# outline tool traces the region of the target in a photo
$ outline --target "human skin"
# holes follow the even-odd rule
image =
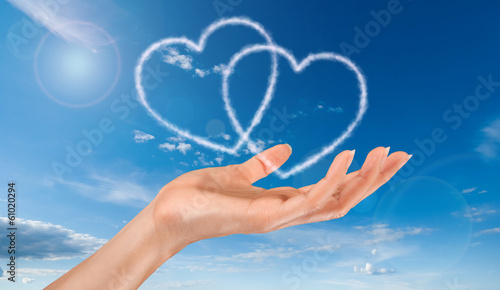
[[[301,188],[285,187],[266,189],[251,185],[268,175],[281,166],[289,158],[292,148],[284,143],[273,147],[240,164],[196,170],[183,174],[164,186],[152,202],[148,205],[115,236],[95,253],[48,286],[45,289],[136,289],[162,264],[189,244],[199,240],[236,234],[266,233],[291,226],[342,218],[349,210],[384,184],[406,163],[411,156],[404,152],[396,152],[388,155],[389,148],[378,147],[372,150],[367,156],[361,169],[347,174],[347,170],[353,159],[354,151],[343,151],[336,156],[327,173],[319,182]]]

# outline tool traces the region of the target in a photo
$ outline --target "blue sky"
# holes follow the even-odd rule
[[[263,235],[239,235],[202,241],[189,246],[162,266],[140,289],[332,289],[490,289],[499,284],[500,207],[498,171],[500,159],[500,24],[497,15],[499,4],[458,1],[451,5],[412,0],[366,1],[325,3],[318,1],[142,1],[55,1],[51,7],[26,5],[26,1],[1,2],[0,31],[4,36],[0,70],[3,97],[0,115],[3,137],[0,149],[0,173],[5,184],[14,180],[18,190],[18,281],[14,284],[0,277],[1,289],[40,289],[83,260],[113,236],[144,207],[164,184],[186,171],[241,162],[251,156],[244,145],[237,156],[217,152],[174,134],[150,117],[136,99],[133,74],[138,57],[151,44],[165,37],[183,36],[196,41],[205,27],[222,17],[245,16],[263,25],[277,44],[292,52],[299,61],[311,53],[330,51],[347,56],[361,68],[367,80],[369,107],[361,123],[339,148],[308,169],[284,180],[273,175],[257,183],[263,187],[307,185],[321,179],[336,152],[346,149],[357,149],[351,170],[357,170],[371,148],[391,145],[391,151],[403,150],[415,155],[396,177],[340,220],[294,227]],[[226,27],[211,35],[201,55],[178,45],[154,54],[144,66],[148,100],[159,113],[176,125],[228,147],[239,139],[223,108],[220,67],[245,46],[266,43],[258,33],[246,27]],[[341,133],[355,116],[359,94],[353,74],[337,63],[318,62],[296,75],[284,58],[278,60],[279,75],[274,98],[250,138],[264,147],[283,142],[290,143],[295,152],[283,168],[288,169],[317,152]],[[268,53],[255,53],[241,60],[230,79],[230,97],[242,126],[246,128],[263,97],[272,62]],[[6,227],[7,193],[0,197],[0,222],[3,233]],[[0,268],[6,270],[6,236],[1,234]],[[44,25],[33,24],[33,14],[44,20]]]

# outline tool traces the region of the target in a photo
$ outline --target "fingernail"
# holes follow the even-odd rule
[[[355,150],[351,150],[348,155],[346,162],[346,167],[349,167],[353,160],[355,152]]]
[[[292,152],[292,148],[289,144],[285,144],[289,149],[290,151],[290,155]]]
[[[411,154],[407,156],[407,161],[414,155]]]
[[[382,157],[380,165],[382,169],[383,167],[383,166],[388,156],[390,149],[390,147],[386,147],[384,151],[384,156]]]

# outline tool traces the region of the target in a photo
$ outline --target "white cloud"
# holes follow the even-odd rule
[[[500,227],[496,227],[498,228],[494,228],[483,230],[475,234],[477,236],[487,234],[493,234],[500,233]]]
[[[479,191],[478,194],[482,194],[488,192],[485,190],[481,190],[483,191]]]
[[[293,118],[297,118],[297,116],[301,116],[304,117],[308,116],[308,113],[305,112],[301,110],[299,110],[296,114],[292,114],[293,116]]]
[[[236,254],[231,256],[230,260],[246,263],[246,260],[252,260],[255,262],[270,261],[274,261],[277,259],[287,259],[302,254],[309,255],[309,253],[322,253],[326,252],[331,253],[340,248],[340,245],[336,244],[326,243],[322,243],[319,245],[309,246],[291,247],[277,246],[279,247],[269,248],[267,244],[262,244],[256,243],[257,248],[254,250],[249,252]],[[218,259],[223,260],[228,260],[228,258],[218,257]]]
[[[497,213],[497,210],[491,209],[485,208],[487,207],[479,208],[480,209],[473,207],[470,210],[470,212],[465,214],[464,217],[473,218],[481,217],[481,216],[494,214]],[[482,219],[481,220],[482,222]]]
[[[192,64],[192,60],[193,60],[191,56],[180,54],[178,50],[174,48],[170,47],[166,49],[167,53],[167,54],[163,56],[163,61],[169,64],[178,66],[179,67],[185,70],[190,70],[193,68]]]
[[[187,71],[194,69],[195,76],[202,78],[212,73],[220,73],[226,67],[222,64],[216,65],[211,69],[213,70],[208,69],[194,68],[193,65],[193,59],[191,56],[182,54],[176,49],[169,46],[166,50],[167,54],[163,56],[163,61],[169,64],[177,66]]]
[[[196,286],[203,285],[205,289],[207,285],[214,283],[214,281],[206,280],[192,280],[188,281],[170,282],[160,284],[155,286],[154,288],[169,289],[189,288],[193,288],[191,287]]]
[[[135,130],[133,131],[134,137],[134,141],[137,143],[144,143],[150,140],[154,139],[156,138],[152,135],[146,133],[139,130]]]
[[[93,173],[84,181],[63,181],[61,184],[68,186],[72,191],[93,199],[103,202],[109,202],[119,204],[126,204],[138,206],[141,206],[150,202],[156,194],[157,189],[148,187],[137,182],[137,178],[134,173],[124,176],[109,175]]]
[[[249,143],[248,146],[248,147],[251,151],[258,152],[263,151],[265,147],[266,143],[266,142],[260,139],[257,139],[257,141],[253,143]]]
[[[212,68],[212,72],[217,73],[221,73],[224,69],[225,71],[226,66],[225,65],[221,63],[222,64],[216,65]]]
[[[18,257],[28,259],[36,259],[53,260],[68,259],[85,256],[95,252],[108,241],[94,237],[87,234],[77,233],[60,225],[40,221],[28,220],[17,218],[17,226],[22,229],[23,236],[22,241],[19,245]],[[0,217],[0,228],[7,228],[9,220],[5,217]],[[4,245],[8,243],[6,234],[0,237],[0,244]],[[7,258],[7,251],[0,251],[0,258]]]
[[[173,137],[168,137],[167,140],[168,141],[176,143],[180,142],[184,142],[186,139],[180,136],[171,136]]]
[[[172,144],[167,142],[162,144],[161,145],[160,143],[159,148],[167,151],[171,151],[175,150],[176,147],[175,144]]]
[[[304,250],[307,251],[323,252],[325,251],[329,252],[333,252],[335,250],[340,248],[340,245],[334,245],[331,244],[327,245],[317,246],[309,247],[308,247]]]
[[[19,268],[17,272],[21,276],[34,276],[36,277],[41,276],[61,276],[65,274],[68,270],[51,269],[35,268]]]
[[[274,45],[255,45],[245,48],[233,56],[229,63],[227,71],[231,72],[239,61],[247,55],[255,52],[268,51],[275,52],[286,58],[295,73],[299,73],[315,61],[330,59],[334,59],[340,62],[346,67],[352,71],[356,76],[360,93],[360,99],[359,108],[353,121],[348,125],[346,130],[339,136],[334,139],[330,144],[323,147],[322,150],[300,162],[287,171],[277,170],[274,173],[283,179],[302,171],[311,166],[333,151],[348,138],[350,137],[353,131],[360,123],[368,107],[367,96],[367,90],[365,77],[356,65],[346,58],[332,53],[310,54],[305,58],[299,61],[288,51],[285,48]],[[264,106],[259,107],[259,112],[266,109],[275,91],[274,80],[267,90],[263,102]],[[232,126],[242,131],[241,125],[237,119],[232,106],[226,106],[227,108]],[[243,136],[238,144],[242,144],[247,141],[248,147],[254,154],[260,151],[258,146],[251,140],[247,140],[248,134]],[[250,132],[261,120],[261,118],[255,118],[247,129]],[[228,86],[227,79],[223,80],[223,95],[227,97]],[[273,72],[271,79],[279,74]]]
[[[188,151],[192,149],[192,145],[188,143],[184,143],[185,139],[181,137],[170,137],[166,139],[172,143],[166,142],[164,143],[159,145],[159,148],[164,150],[167,151],[172,151],[177,150],[183,154],[185,155]]]
[[[26,277],[22,279],[22,282],[25,284],[29,284],[35,281],[33,280],[35,279],[30,278],[26,278]]]
[[[178,254],[166,264],[156,271],[155,273],[170,272],[173,270],[180,270],[200,273],[201,272],[220,272],[218,273],[226,272],[230,273],[241,272],[246,272],[250,271],[255,272],[263,271],[261,265],[257,263],[248,263],[248,259],[242,260],[233,259],[233,258],[225,256],[218,256],[212,255],[202,256],[198,255],[194,256],[187,256],[182,254]]]
[[[480,222],[484,221],[486,215],[490,215],[494,214],[498,212],[497,210],[493,209],[486,205],[478,207],[471,207],[464,211],[460,211],[452,212],[452,215],[458,217],[462,217],[469,218],[471,221],[476,222]]]
[[[212,138],[221,138],[227,141],[231,139],[231,135],[227,134],[223,132],[222,133],[210,135],[209,137]]]
[[[322,109],[325,107],[321,104],[318,104],[316,108],[317,109]]]
[[[318,264],[317,274],[311,282],[316,284],[317,278],[328,279],[332,278],[331,273],[340,273],[341,281],[346,281],[351,278],[368,279],[370,275],[363,275],[353,272],[353,265],[362,265],[361,269],[366,269],[366,254],[374,249],[373,245],[365,245],[364,240],[372,238],[368,233],[345,228],[338,223],[326,229],[320,229],[307,226],[289,228],[263,235],[249,236],[251,241],[233,241],[231,247],[226,247],[220,254],[207,256],[183,254],[177,256],[164,266],[165,271],[171,272],[171,269],[179,269],[209,275],[214,272],[246,272],[267,271],[279,265],[302,265],[303,261],[320,257],[325,259],[317,260]],[[412,259],[411,253],[418,253],[415,248],[401,242],[397,244],[392,243],[386,248],[384,244],[377,245],[378,252],[376,256],[372,256],[368,262],[375,266],[371,268],[372,275],[391,273],[392,266],[386,266],[385,262],[393,264],[390,260],[399,257],[406,259]],[[208,240],[202,247],[209,251],[222,245],[216,241]],[[362,287],[358,289],[414,289],[410,287],[381,287],[378,283],[368,288]],[[405,230],[413,233],[425,231]],[[357,289],[355,286],[345,289]],[[322,284],[319,288],[326,287]],[[340,261],[344,265],[338,265]],[[398,273],[399,279],[402,273]],[[314,287],[304,287],[308,289]]]
[[[115,41],[107,35],[96,25],[90,25],[85,23],[85,16],[92,17],[100,20],[99,16],[105,16],[101,12],[104,3],[96,7],[86,1],[71,0],[71,5],[65,5],[68,1],[58,1],[58,3],[48,4],[48,2],[27,0],[7,0],[14,6],[23,12],[35,21],[35,24],[40,24],[69,43],[93,51],[99,50],[103,47],[113,43]],[[111,19],[111,14],[116,13],[118,6],[111,4],[111,9],[106,9],[106,15]],[[105,5],[110,6],[107,2]],[[102,15],[96,16],[97,13]],[[32,29],[39,29],[37,27]],[[78,7],[78,9],[73,8]]]
[[[214,159],[220,166],[223,160],[223,157],[217,157]]]
[[[202,78],[212,73],[221,73],[225,68],[224,64],[215,65],[211,70],[209,69],[194,68],[193,63],[193,59],[191,56],[182,54],[176,49],[169,46],[166,50],[167,54],[163,56],[163,61],[169,64],[177,66],[187,71],[194,69],[195,76]]]
[[[313,109],[313,111],[316,111],[325,109],[325,103],[321,101],[321,102],[318,103]]]
[[[323,284],[330,285],[343,286],[348,288],[341,288],[344,289],[370,289],[369,287],[373,285],[370,283],[366,283],[355,279],[351,279],[339,278],[340,279],[321,280],[317,280],[318,283]],[[334,289],[336,288],[331,288]]]
[[[275,258],[284,259],[289,258],[304,251],[300,250],[296,250],[290,247],[289,248],[279,247],[278,248],[262,249],[257,249],[251,252],[238,254],[232,256],[233,258],[248,259],[259,262],[264,260],[268,258]]]
[[[462,193],[467,194],[465,193],[470,193],[474,192],[477,188],[478,187],[472,187],[474,188],[470,188],[464,189],[463,188]]]
[[[231,72],[240,60],[250,54],[265,51],[276,53],[287,59],[294,72],[298,73],[305,69],[313,62],[325,60],[335,60],[339,62],[355,74],[360,92],[360,101],[356,116],[343,132],[320,151],[304,160],[287,171],[277,170],[273,172],[282,179],[289,177],[313,165],[332,152],[348,138],[350,137],[353,131],[360,123],[368,107],[366,79],[360,69],[347,58],[332,52],[325,52],[318,54],[310,54],[305,58],[299,61],[286,49],[273,43],[271,38],[265,29],[258,24],[248,19],[236,18],[218,20],[205,29],[199,39],[202,51],[204,42],[213,32],[222,27],[244,22],[248,26],[256,30],[268,40],[269,45],[257,44],[243,49],[232,56],[225,71]],[[190,136],[197,144],[222,152],[226,152],[234,155],[238,153],[238,149],[247,142],[252,152],[257,154],[259,148],[248,138],[249,134],[260,121],[272,98],[275,91],[275,85],[278,72],[275,65],[271,65],[272,72],[269,81],[270,85],[267,89],[263,100],[257,111],[258,118],[254,118],[244,134],[239,142],[232,148],[215,143],[205,138],[199,137],[195,139]],[[158,122],[173,131],[180,132],[178,128],[168,121],[158,117],[160,115],[145,102],[146,96],[142,82],[142,71],[145,63],[156,50],[162,49],[174,42],[192,47],[192,42],[186,38],[177,39],[165,38],[151,44],[141,55],[134,71],[135,79],[135,86],[138,93],[139,101]],[[239,131],[243,131],[232,106],[224,106],[232,124]],[[222,95],[227,98],[228,79],[224,78],[222,86]]]
[[[197,155],[198,155],[198,159],[199,163],[203,166],[213,166],[214,164],[214,162],[212,161],[207,161],[206,159],[208,158],[205,154],[198,151],[194,154]]]
[[[376,255],[378,251],[378,249],[372,249],[371,251],[372,255]]]
[[[181,142],[177,145],[176,150],[177,150],[184,154],[185,155],[187,151],[191,150],[192,148],[191,144]]]
[[[483,139],[481,143],[477,146],[475,150],[480,153],[487,158],[497,158],[499,154],[500,148],[500,119],[497,119],[481,130],[483,133]]]
[[[197,68],[195,70],[195,74],[202,78],[206,77],[205,76],[210,74],[210,71],[209,70],[205,70]]]
[[[472,242],[474,243],[470,243],[469,246],[472,247],[476,247],[482,244],[480,243],[482,242]]]
[[[363,267],[359,268],[356,266],[354,266],[354,272],[362,274],[372,275],[381,274],[385,274],[394,272],[394,270],[389,270],[385,268],[381,268],[377,267],[370,263],[365,263],[367,264]]]
[[[340,107],[328,107],[327,111],[330,112],[338,113],[342,113],[343,111],[344,110]]]
[[[354,229],[363,230],[368,234],[374,237],[371,239],[365,239],[364,244],[369,245],[384,242],[388,242],[400,240],[407,236],[418,235],[428,233],[432,231],[432,229],[423,227],[407,227],[402,229],[400,228],[389,228],[387,224],[376,224],[369,226],[355,226]]]
[[[186,162],[180,161],[179,164],[187,167],[190,165]]]
[[[379,277],[372,277],[376,275],[359,275],[357,272],[326,276],[324,280],[315,280],[316,284],[320,284],[320,289],[348,289],[371,290],[378,290],[382,289],[387,290],[404,290],[427,289],[464,289],[466,288],[453,288],[452,284],[450,288],[447,288],[445,283],[443,281],[443,275],[447,275],[440,272],[432,271],[424,271],[420,272],[414,271],[410,271],[406,272],[400,272],[395,275],[382,275]],[[332,287],[321,287],[324,285],[336,285]]]
[[[342,113],[343,111],[344,110],[340,107],[327,107],[324,102],[319,102],[313,109],[313,111],[324,110],[325,110],[330,113],[332,112],[335,113]],[[296,114],[295,114],[296,116],[300,115],[302,116],[306,116],[307,114],[302,111],[300,111]]]

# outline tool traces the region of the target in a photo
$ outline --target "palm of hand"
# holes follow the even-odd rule
[[[170,230],[186,238],[188,243],[202,239],[238,233],[263,233],[294,225],[328,220],[344,216],[349,210],[389,180],[406,162],[409,158],[408,154],[399,151],[388,156],[388,148],[378,147],[369,153],[361,169],[348,174],[346,172],[353,159],[354,151],[345,151],[337,155],[325,177],[315,184],[300,188],[280,187],[269,189],[253,186],[256,181],[268,175],[285,162],[292,152],[287,145],[278,145],[261,153],[242,164],[209,168],[193,171],[180,176],[165,186],[158,195],[157,211],[164,221],[175,219],[178,227]]]

